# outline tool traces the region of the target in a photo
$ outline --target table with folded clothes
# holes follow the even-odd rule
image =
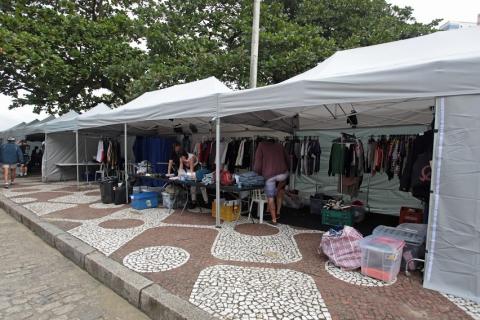
[[[216,187],[215,180],[215,172],[203,174],[202,181],[177,177],[168,177],[165,175],[134,176],[139,180],[141,185],[156,186],[162,186],[173,185],[178,186],[185,190],[187,194],[187,200],[183,208],[182,213],[184,212],[190,199],[190,187],[194,186],[199,187],[205,187],[209,191],[215,191]],[[233,198],[237,200],[249,202],[250,200],[250,191],[261,189],[263,189],[265,181],[263,177],[253,172],[247,172],[235,176],[236,183],[232,185],[221,185],[220,190],[221,193],[230,195]],[[246,205],[247,210],[243,210],[242,213],[248,212],[248,205]],[[216,193],[212,192],[213,196]]]

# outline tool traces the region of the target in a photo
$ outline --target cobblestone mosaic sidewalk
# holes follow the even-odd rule
[[[110,290],[105,287],[58,252],[44,243],[26,228],[0,209],[0,319],[9,320],[31,319],[32,320],[147,320],[148,317]]]
[[[389,284],[365,277],[357,272],[345,272],[327,263],[326,258],[316,252],[321,238],[321,232],[310,230],[300,230],[284,225],[274,226],[253,224],[242,221],[238,223],[225,223],[221,229],[214,228],[214,220],[208,213],[176,212],[169,214],[167,210],[161,208],[136,211],[125,205],[119,206],[101,204],[98,189],[92,186],[78,191],[73,183],[42,184],[34,179],[23,179],[11,189],[0,191],[5,196],[35,213],[43,219],[62,228],[106,255],[150,279],[177,295],[221,319],[446,319],[480,319],[480,306],[472,302],[423,289],[419,275],[408,277],[400,274],[396,282]]]

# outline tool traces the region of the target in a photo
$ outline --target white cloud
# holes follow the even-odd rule
[[[28,122],[32,121],[36,119],[43,119],[48,116],[44,113],[38,114],[33,113],[33,107],[26,107],[18,108],[11,110],[7,109],[11,102],[11,98],[0,94],[0,131],[7,129],[14,126],[19,123],[24,122]]]
[[[435,19],[443,19],[447,21],[452,21],[477,22],[477,15],[480,14],[480,0],[457,0],[453,1],[449,0],[387,0],[387,2],[395,5],[412,7],[415,10],[413,14],[419,22],[427,23]]]

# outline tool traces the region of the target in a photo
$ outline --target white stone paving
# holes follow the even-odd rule
[[[110,215],[101,218],[82,221],[82,225],[68,231],[69,233],[90,245],[98,250],[108,256],[125,244],[148,229],[162,225],[161,221],[169,215],[167,209],[156,208],[139,211],[129,208],[114,213]],[[124,229],[109,229],[100,227],[99,224],[106,221],[118,219],[136,219],[143,220],[144,224],[135,227]]]
[[[51,184],[42,184],[44,185],[34,186],[22,186],[17,188],[11,189],[0,189],[0,193],[9,198],[14,197],[26,195],[32,195],[36,193],[45,192],[57,192],[55,191],[63,192],[67,192],[65,191],[59,190],[62,189],[66,187],[65,185]],[[36,189],[34,190],[27,190],[29,189]]]
[[[15,203],[22,204],[30,202],[33,202],[37,200],[36,198],[28,197],[19,197],[17,198],[12,198],[11,200],[15,202]]]
[[[185,250],[181,248],[169,246],[155,246],[153,247],[146,247],[130,253],[123,260],[123,264],[130,269],[138,272],[147,273],[160,272],[169,270],[180,267],[188,261],[191,255]]]
[[[384,282],[361,274],[359,270],[355,271],[351,271],[343,270],[340,268],[335,266],[331,262],[327,261],[325,265],[325,270],[331,275],[337,279],[355,285],[369,287],[381,287],[388,286],[394,284],[397,280],[390,282]]]
[[[41,216],[58,211],[59,211],[76,207],[78,205],[72,204],[59,203],[43,202],[35,202],[31,203],[28,203],[23,205],[24,207],[33,212],[39,216]]]
[[[85,195],[84,193],[86,192],[75,192],[75,193],[68,195],[59,197],[49,200],[51,202],[62,203],[83,204],[87,204],[99,201],[101,197],[97,195],[93,196]]]
[[[95,203],[91,204],[90,203],[89,207],[95,209],[112,209],[119,208],[123,206],[122,204],[118,205],[113,204]]]
[[[301,253],[294,238],[295,234],[308,233],[320,233],[320,232],[309,230],[298,230],[286,225],[278,224],[279,233],[274,235],[258,236],[247,235],[240,233],[235,230],[235,222],[224,223],[214,243],[211,251],[213,256],[222,260],[264,263],[277,263],[286,264],[296,262],[302,259]],[[239,222],[244,224],[245,221]]]
[[[467,313],[472,319],[476,320],[480,320],[480,304],[473,301],[458,297],[448,294],[441,294],[444,296],[448,299],[458,307]]]
[[[332,319],[312,277],[303,273],[286,269],[281,269],[246,267],[222,265],[216,265],[202,270],[195,284],[190,297],[190,302],[216,317],[223,319],[257,320],[262,319],[296,319],[303,320]]]

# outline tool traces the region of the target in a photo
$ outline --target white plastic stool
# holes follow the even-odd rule
[[[249,210],[249,214],[248,219],[251,219],[251,214],[254,202],[257,203],[258,212],[259,218],[259,223],[263,223],[264,206],[268,203],[268,202],[267,198],[262,189],[256,189],[258,190],[253,190],[251,196],[252,197]]]
[[[100,170],[96,170],[94,180],[98,182],[97,175],[100,175],[101,180],[99,181],[103,181],[105,177],[105,175],[104,164],[102,163],[100,167]]]

